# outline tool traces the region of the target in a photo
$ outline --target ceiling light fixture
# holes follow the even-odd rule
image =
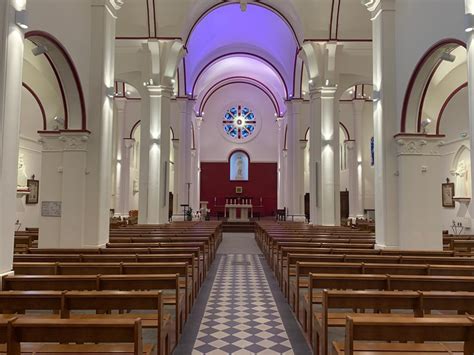
[[[247,9],[247,0],[240,0],[240,8],[242,12],[245,12]]]

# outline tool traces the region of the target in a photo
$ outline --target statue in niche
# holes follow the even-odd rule
[[[237,180],[241,180],[244,178],[243,175],[243,161],[242,156],[238,156],[236,163],[237,170],[235,179]]]
[[[463,159],[458,162],[457,168],[455,173],[456,175],[456,197],[471,197],[470,174],[470,167]]]
[[[24,162],[24,154],[20,153],[18,159],[18,166],[17,183],[17,187],[20,188],[26,188],[27,186],[27,182],[28,178],[26,172],[26,168]]]

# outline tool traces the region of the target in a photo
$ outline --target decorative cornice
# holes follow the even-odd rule
[[[42,144],[42,148],[43,152],[54,152],[77,151],[87,151],[87,142],[89,138],[89,133],[84,131],[76,132],[59,131],[55,134],[51,133],[40,133],[40,138],[39,142]]]
[[[440,137],[414,136],[404,136],[398,135],[395,139],[397,146],[397,156],[406,155],[435,156],[440,156],[440,148],[443,144],[442,138]]]
[[[150,97],[165,97],[171,99],[171,98],[173,94],[173,89],[171,86],[159,85],[149,85],[146,87],[147,89]]]
[[[378,15],[380,11],[395,11],[395,4],[394,0],[361,0],[361,2],[365,7],[366,5],[367,10],[372,13],[372,21]]]

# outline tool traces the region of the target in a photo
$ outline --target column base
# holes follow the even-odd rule
[[[8,271],[10,272],[0,273],[0,279],[3,279],[4,276],[9,276],[14,275],[14,271]],[[0,291],[2,291],[2,283],[0,283]]]

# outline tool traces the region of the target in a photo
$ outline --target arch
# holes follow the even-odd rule
[[[47,128],[46,115],[44,107],[39,97],[35,92],[29,85],[24,82],[22,82],[22,86],[31,94],[36,101],[40,109],[42,115],[43,125],[43,130],[46,130]]]
[[[287,140],[288,136],[287,138],[288,130],[288,124],[285,125],[284,140],[283,149],[286,150],[287,150],[287,142],[288,144]]]
[[[308,141],[310,136],[309,137],[310,132],[310,128],[309,126],[306,130],[304,137],[306,141]]]
[[[441,120],[447,107],[450,102],[462,89],[467,88],[469,82],[465,82],[454,90],[447,98],[444,103],[439,113],[437,121],[436,129],[436,133],[440,135],[440,130],[439,132]]]
[[[173,141],[175,138],[175,136],[173,128],[170,126],[170,136]]]
[[[229,57],[238,56],[244,56],[254,58],[263,62],[273,69],[273,71],[277,74],[281,81],[283,85],[285,94],[285,99],[288,99],[289,94],[287,85],[284,78],[282,74],[276,66],[267,59],[260,55],[248,52],[240,52],[234,52],[228,53],[218,56],[212,60],[207,63],[199,72],[194,81],[191,93],[190,93],[194,98],[196,86],[204,72],[208,68],[222,59]]]
[[[264,84],[258,80],[247,77],[231,77],[222,80],[213,85],[204,95],[200,105],[199,106],[198,115],[205,111],[205,107],[207,103],[214,94],[221,89],[232,84],[246,84],[255,87],[264,93],[269,98],[273,105],[275,112],[276,116],[282,116],[283,112],[274,93]],[[230,81],[226,83],[226,81]]]
[[[339,124],[341,128],[344,132],[346,137],[346,140],[351,140],[351,139],[349,131],[345,125],[341,122],[339,122]]]
[[[141,123],[141,120],[138,120],[132,127],[131,131],[130,132],[129,138],[132,139],[133,139],[133,136],[136,129]]]
[[[269,99],[272,103],[274,107],[276,116],[281,116],[282,112],[279,107],[277,101],[276,103],[272,100],[272,96],[258,85],[254,83],[245,81],[232,81],[228,83],[226,83],[217,88],[208,95],[206,99],[203,103],[198,114],[204,112],[205,112],[205,107],[207,103],[215,93],[216,93],[221,89],[227,86],[235,84],[244,84],[252,86],[258,89],[264,93]]]
[[[248,157],[249,163],[250,165],[251,160],[250,156],[248,152],[242,149],[235,149],[231,151],[228,156],[228,161],[230,164],[230,160],[233,155],[238,152],[242,152],[243,153]]]
[[[259,6],[268,9],[276,14],[284,21],[291,31],[294,37],[295,42],[297,43],[299,48],[301,46],[301,42],[294,28],[294,27],[284,14],[274,7],[270,5],[259,2],[253,2],[246,5],[249,6]],[[210,13],[218,8],[225,6],[231,5],[235,5],[235,2],[221,2],[208,8],[206,11],[202,12],[200,16],[196,19],[185,37],[185,46],[187,46],[189,40],[192,34],[199,23]]]
[[[453,38],[449,38],[438,41],[427,50],[417,64],[410,78],[405,95],[402,108],[401,124],[400,131],[403,133],[407,132],[407,117],[409,116],[416,120],[416,132],[420,131],[421,118],[424,100],[430,83],[439,66],[443,61],[438,54],[442,52],[452,50],[460,46],[466,48],[466,43],[458,39]]]
[[[81,81],[73,60],[66,49],[59,40],[49,33],[37,30],[25,33],[25,38],[37,45],[43,45],[49,50],[44,54],[56,75],[63,96],[63,100],[65,116],[65,129],[83,130],[87,130],[87,117],[84,96]],[[77,117],[81,122],[72,122],[71,117]]]

